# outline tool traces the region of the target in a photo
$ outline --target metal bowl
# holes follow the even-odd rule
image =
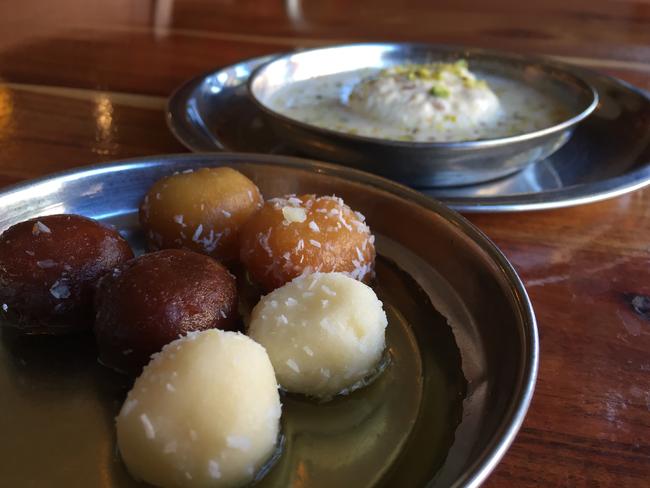
[[[567,142],[575,126],[595,109],[598,103],[598,94],[589,84],[567,70],[558,62],[486,50],[418,44],[350,44],[309,50],[282,55],[255,70],[249,78],[248,89],[252,100],[265,114],[276,135],[304,153],[316,157],[341,163],[381,175],[415,187],[445,187],[480,183],[509,175],[552,154]],[[428,63],[436,61],[453,61],[461,58],[467,59],[472,70],[480,74],[495,75],[520,82],[552,96],[564,107],[569,116],[559,124],[532,132],[501,138],[454,142],[403,142],[348,134],[305,123],[284,115],[270,107],[269,101],[278,90],[291,83],[321,76],[365,68],[383,68],[406,63]]]
[[[139,253],[143,244],[137,217],[137,206],[152,183],[166,174],[204,166],[233,166],[253,179],[267,197],[292,192],[336,193],[365,214],[378,242],[377,289],[389,314],[388,342],[393,361],[381,377],[368,387],[322,406],[288,396],[283,399],[283,430],[286,438],[285,449],[278,463],[257,486],[361,486],[478,486],[493,469],[514,438],[522,422],[533,393],[538,361],[538,339],[534,315],[523,285],[504,256],[478,229],[452,210],[412,190],[375,176],[343,167],[283,156],[218,153],[151,157],[80,169],[21,184],[0,193],[0,230],[34,216],[64,212],[87,215],[117,226]],[[98,364],[92,335],[52,339],[16,336],[12,328],[0,329],[0,429],[0,465],[5,486],[77,485],[114,487],[141,486],[129,477],[116,453],[113,421],[130,385],[129,381]]]

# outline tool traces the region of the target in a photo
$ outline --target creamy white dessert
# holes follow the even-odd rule
[[[434,128],[457,127],[458,131],[484,123],[489,124],[499,117],[502,110],[498,98],[484,81],[480,81],[467,69],[467,65],[459,62],[454,64],[441,64],[427,66],[397,67],[382,71],[376,76],[366,78],[355,86],[349,98],[349,105],[352,110],[369,118],[405,128],[409,133],[416,133]]]
[[[466,62],[461,60],[454,63],[434,63],[423,65],[402,65],[383,70],[365,69],[314,78],[290,84],[280,89],[269,101],[271,108],[291,118],[325,128],[358,135],[405,141],[430,142],[446,142],[496,138],[525,133],[551,126],[561,121],[565,114],[562,108],[555,99],[517,81],[491,76],[480,77],[470,71]]]
[[[276,379],[270,360],[263,347],[243,334],[214,330],[192,333],[165,346],[145,368],[129,393],[116,420],[118,445],[122,458],[133,477],[159,487],[231,487],[249,483],[273,454],[278,440],[281,407]]]
[[[262,298],[252,313],[248,333],[250,337],[264,346],[270,357],[280,385],[288,391],[323,398],[328,398],[343,392],[348,392],[364,385],[364,381],[377,370],[385,348],[385,333],[387,318],[380,301],[370,287],[341,273],[316,273],[299,277]]]

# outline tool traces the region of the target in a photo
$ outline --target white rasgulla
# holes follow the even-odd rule
[[[387,318],[380,301],[370,287],[341,273],[315,273],[299,277],[263,297],[253,310],[248,332],[249,336],[264,346],[268,353],[281,386],[288,391],[326,399],[343,391],[350,391],[363,384],[363,379],[374,372],[382,357],[385,346],[385,333]]]
[[[161,487],[230,487],[249,483],[274,452],[278,438],[281,409],[277,383],[271,363],[265,349],[245,335],[213,329],[189,334],[169,344],[147,365],[129,393],[116,421],[118,445],[122,458],[131,474],[136,478]]]

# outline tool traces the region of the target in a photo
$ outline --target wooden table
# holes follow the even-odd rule
[[[167,95],[181,82],[203,71],[244,58],[293,48],[356,40],[408,40],[471,45],[558,56],[569,61],[618,76],[650,90],[650,4],[646,1],[549,0],[541,2],[457,0],[351,1],[303,2],[299,0],[269,1],[77,0],[5,2],[0,8],[0,186],[72,167],[133,156],[185,151],[166,128],[162,112]],[[618,199],[576,208],[525,214],[469,216],[503,249],[525,281],[538,316],[541,341],[541,361],[535,398],[518,438],[487,483],[491,486],[650,486],[650,298],[650,188]]]

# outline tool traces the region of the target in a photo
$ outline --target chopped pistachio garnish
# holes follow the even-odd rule
[[[442,98],[446,98],[450,96],[450,92],[448,88],[443,85],[439,84],[434,84],[429,90],[429,94],[436,97]]]
[[[463,85],[468,88],[487,89],[488,87],[487,82],[484,80],[465,78],[463,78]]]
[[[412,81],[418,80],[431,81],[442,81],[444,75],[459,78],[465,88],[488,89],[487,83],[483,80],[476,79],[468,69],[468,61],[461,59],[451,63],[410,64],[396,66],[382,70],[379,75],[380,77],[393,76],[403,76]],[[430,91],[430,95],[441,97],[450,96],[445,91],[436,87]]]
[[[458,76],[465,76],[468,64],[466,60],[459,60],[453,63],[442,63],[414,64],[400,65],[385,69],[380,72],[380,76],[403,75],[412,80],[418,79],[429,80],[440,80],[442,75],[446,73],[452,74]]]

